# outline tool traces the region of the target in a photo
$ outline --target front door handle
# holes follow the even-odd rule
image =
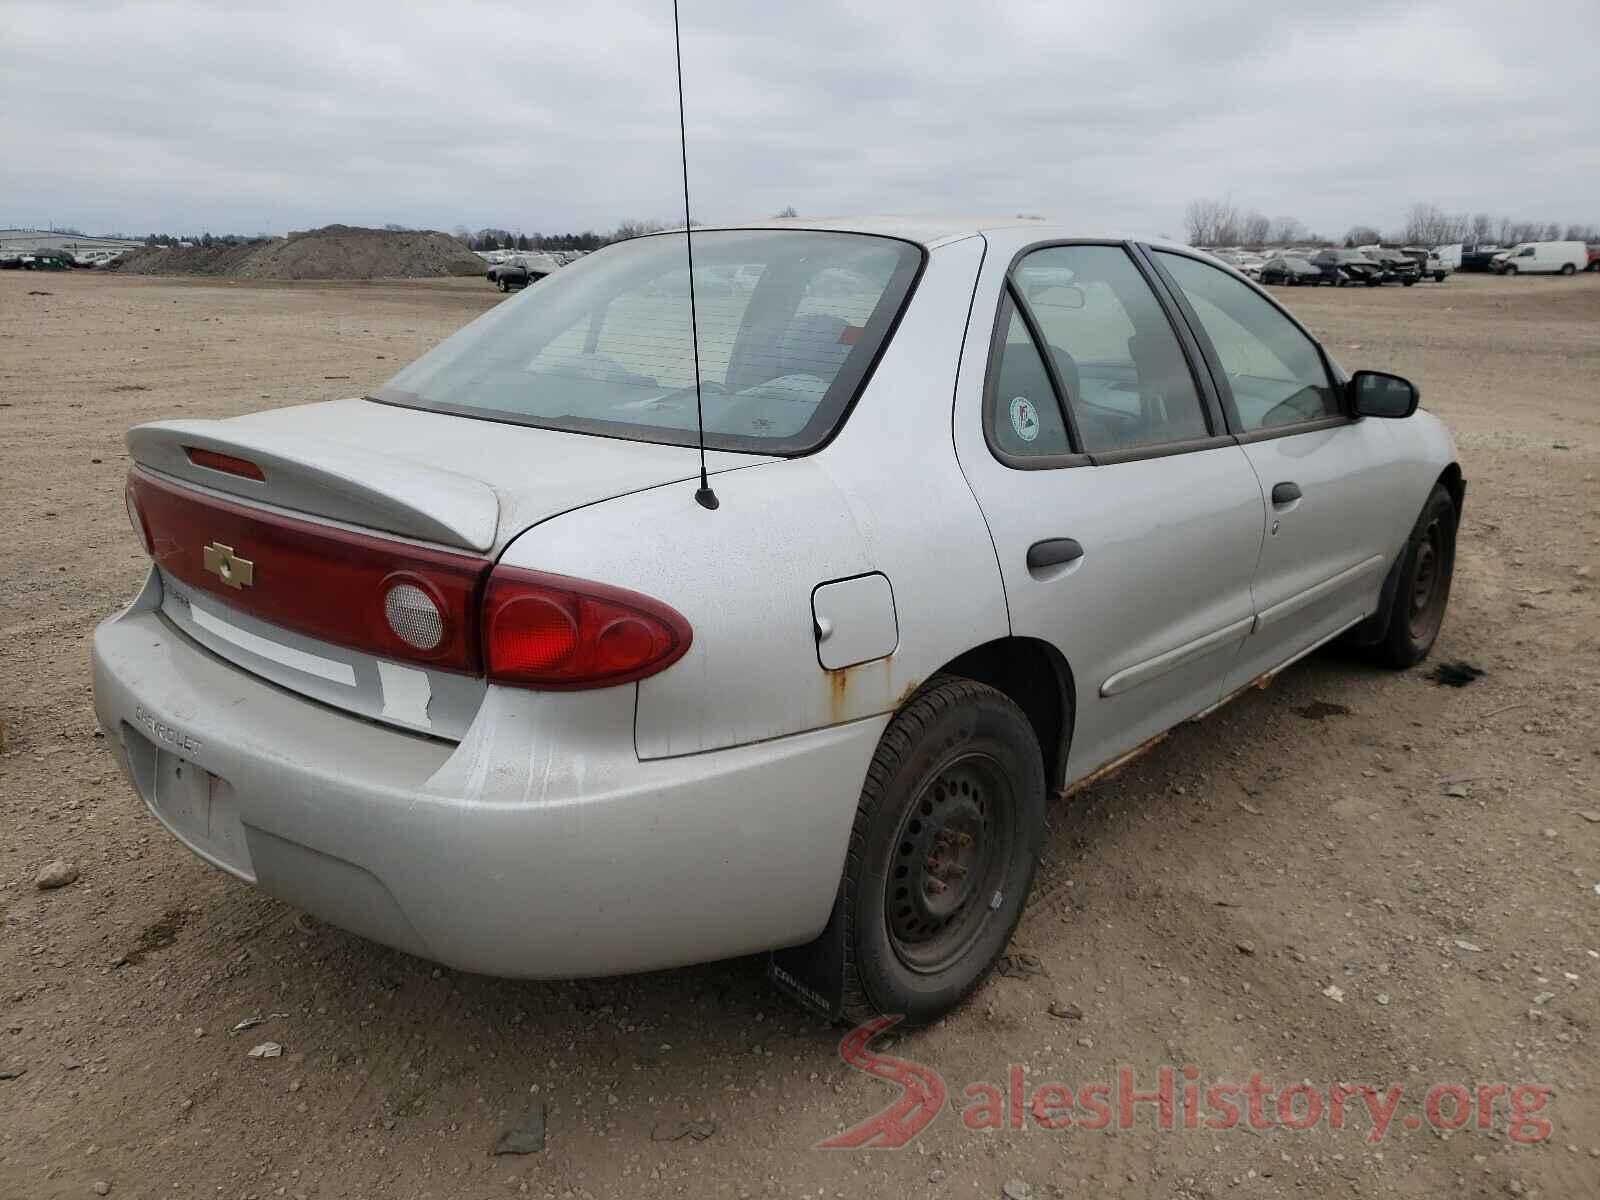
[[[1292,481],[1286,481],[1275,484],[1271,493],[1272,504],[1282,506],[1301,499],[1302,495],[1300,487]]]
[[[1080,559],[1084,553],[1083,547],[1077,540],[1070,538],[1055,538],[1038,541],[1029,547],[1026,558],[1027,566],[1030,570],[1035,570],[1070,563]]]

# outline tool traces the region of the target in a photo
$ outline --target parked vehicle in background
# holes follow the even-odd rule
[[[209,863],[324,920],[467,972],[538,978],[596,977],[773,950],[772,978],[832,1018],[900,1014],[911,1027],[935,1021],[983,983],[1022,914],[1047,835],[1047,803],[1342,634],[1394,669],[1426,658],[1445,618],[1464,483],[1449,433],[1404,378],[1343,368],[1264,290],[1187,247],[1091,237],[1069,226],[921,222],[696,230],[695,265],[758,281],[691,315],[683,234],[654,234],[611,245],[470,323],[366,398],[279,408],[226,420],[164,420],[129,432],[128,512],[151,568],[138,595],[93,635],[94,706],[108,746],[155,819]],[[701,495],[699,443],[716,495]]]
[[[1242,253],[1237,256],[1236,268],[1249,277],[1255,279],[1259,279],[1263,266],[1267,260],[1265,255],[1251,253]]]
[[[1589,245],[1587,248],[1588,263],[1585,269],[1589,271],[1600,271],[1600,245]]]
[[[1397,250],[1386,247],[1375,247],[1362,252],[1370,259],[1379,264],[1382,270],[1382,282],[1398,282],[1407,287],[1414,285],[1421,277],[1421,269],[1417,260]]]
[[[1402,248],[1400,252],[1417,262],[1422,278],[1431,278],[1436,282],[1443,282],[1454,268],[1445,264],[1439,251],[1423,247],[1409,246]]]
[[[1551,274],[1572,275],[1587,268],[1589,260],[1588,249],[1584,243],[1577,241],[1541,241],[1521,243],[1507,251],[1495,255],[1490,265],[1491,270],[1500,274]]]
[[[1490,243],[1482,244],[1464,244],[1461,248],[1458,266],[1459,271],[1473,273],[1487,272],[1491,269],[1490,265],[1496,255],[1503,251],[1498,244]]]
[[[1262,284],[1288,286],[1331,284],[1336,282],[1319,267],[1303,257],[1292,255],[1279,255],[1266,260],[1260,268],[1259,279]]]
[[[523,252],[491,267],[484,275],[503,292],[524,288],[559,269],[561,265],[547,254],[540,252]]]
[[[1449,272],[1460,270],[1462,265],[1463,245],[1459,243],[1437,246],[1433,252],[1437,257],[1441,265]]]
[[[27,270],[42,270],[55,271],[70,270],[74,264],[71,255],[63,250],[48,250],[22,254],[19,260],[21,268]]]
[[[1356,250],[1331,247],[1318,252],[1310,261],[1330,277],[1329,281],[1339,286],[1351,283],[1379,286],[1383,280],[1383,266]]]

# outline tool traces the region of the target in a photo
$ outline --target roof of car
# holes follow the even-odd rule
[[[1123,232],[1109,233],[1035,217],[957,217],[880,215],[813,218],[806,217],[782,218],[705,227],[724,229],[750,228],[755,229],[816,230],[873,234],[898,238],[931,248],[988,232],[1027,230],[1028,240],[1091,238],[1125,238],[1163,245],[1176,244],[1162,238],[1139,237]]]

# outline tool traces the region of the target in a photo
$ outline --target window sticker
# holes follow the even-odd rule
[[[1040,430],[1038,415],[1033,403],[1025,397],[1019,396],[1011,400],[1009,408],[1010,420],[1017,435],[1026,442],[1032,442],[1038,437]]]

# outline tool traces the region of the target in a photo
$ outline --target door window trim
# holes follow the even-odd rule
[[[1141,244],[1119,239],[1050,239],[1028,244],[1015,252],[1004,274],[992,332],[981,405],[984,436],[992,455],[1005,466],[1020,470],[1043,470],[1085,466],[1108,466],[1217,448],[1237,443],[1233,430],[1226,422],[1226,408],[1203,353],[1204,347],[1193,334],[1152,265],[1144,261]],[[1052,247],[1098,246],[1122,249],[1151,292],[1182,352],[1210,435],[1202,438],[1108,451],[1084,452],[1071,404],[1034,314],[1017,285],[1016,272],[1022,261],[1034,252]],[[995,405],[1000,363],[1010,326],[1007,301],[1020,316],[1044,366],[1072,449],[1066,454],[1019,456],[1002,449],[995,434]]]
[[[1343,377],[1335,369],[1322,343],[1275,297],[1243,275],[1234,276],[1285,317],[1313,345],[1331,389],[1335,391],[1341,410],[1340,414],[1256,430],[1245,430],[1233,398],[1231,386],[1213,343],[1181,287],[1161,263],[1158,255],[1165,254],[1187,258],[1215,270],[1224,270],[1202,255],[1178,248],[1137,244],[1137,251],[1158,275],[1200,348],[1222,403],[1223,412],[1233,440],[1242,445],[1352,424],[1359,419],[1348,412],[1342,392]]]

